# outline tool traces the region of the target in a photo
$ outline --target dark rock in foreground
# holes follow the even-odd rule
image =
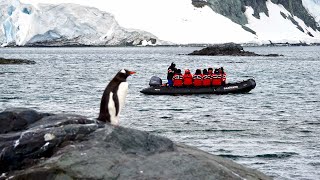
[[[253,52],[245,51],[244,51],[242,46],[238,44],[232,43],[227,43],[225,44],[215,45],[201,49],[202,50],[197,50],[187,55],[196,55],[215,56],[267,56],[276,57],[281,55],[276,54],[260,55]]]
[[[62,114],[57,115],[45,113],[40,113],[30,109],[20,108],[6,110],[0,113],[0,122],[1,128],[6,127],[0,134],[0,179],[114,179],[233,179],[272,179],[255,170],[247,168],[233,162],[188,146],[174,143],[169,139],[153,135],[149,133],[127,128],[110,126],[78,115]]]
[[[20,59],[9,59],[1,58],[0,56],[0,64],[33,64],[37,63],[35,61]]]

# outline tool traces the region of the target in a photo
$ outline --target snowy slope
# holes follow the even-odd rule
[[[269,12],[269,16],[263,13],[260,14],[260,19],[255,18],[253,15],[253,9],[250,7],[245,7],[247,8],[245,13],[247,17],[249,22],[246,26],[256,31],[258,37],[261,42],[266,43],[270,40],[274,43],[285,43],[283,42],[295,43],[306,42],[311,43],[320,42],[320,35],[319,31],[315,31],[311,28],[306,26],[302,20],[294,16],[293,19],[303,28],[304,32],[300,31],[292,22],[289,18],[284,18],[281,13],[289,17],[292,15],[281,5],[274,4],[270,1],[266,1]],[[312,37],[307,33],[311,33],[314,37]]]
[[[233,23],[232,21],[225,17],[212,11],[209,7],[200,8],[196,8],[191,4],[191,0],[151,0],[120,0],[94,0],[90,1],[80,0],[56,0],[55,3],[68,2],[78,3],[84,5],[97,7],[102,10],[112,13],[119,24],[124,27],[129,28],[140,29],[151,33],[155,35],[160,39],[180,44],[195,43],[207,43],[242,42],[255,41],[256,39],[255,35],[243,30],[240,25]],[[36,5],[39,2],[44,3],[53,2],[49,0],[23,0],[26,2],[31,2]]]
[[[302,0],[302,2],[304,6],[307,10],[315,19],[318,24],[318,27],[320,27],[320,0]]]
[[[96,8],[87,7],[74,4],[64,4],[50,5],[42,4],[35,6],[27,4],[21,3],[17,0],[6,0],[0,4],[1,8],[1,13],[2,33],[1,37],[6,37],[1,39],[3,44],[22,45],[35,45],[33,44],[47,45],[114,45],[133,44],[146,43],[147,41],[160,42],[157,37],[149,33],[136,30],[128,30],[123,28],[119,25],[111,14],[101,11]]]
[[[125,38],[124,32],[121,27],[131,29],[138,29],[152,33],[161,40],[168,41],[180,44],[199,43],[223,43],[227,42],[246,43],[255,43],[284,42],[295,43],[304,42],[311,43],[320,42],[320,32],[307,27],[302,20],[295,16],[293,16],[281,5],[274,4],[269,0],[266,1],[269,13],[269,17],[263,13],[260,14],[260,20],[253,16],[253,9],[247,6],[245,14],[249,23],[245,25],[253,30],[256,34],[245,31],[240,25],[233,22],[229,19],[215,12],[207,6],[200,8],[196,8],[191,4],[191,0],[95,0],[22,0],[20,2],[31,3],[37,11],[43,12],[30,20],[24,18],[26,22],[30,21],[34,21],[32,27],[36,27],[37,22],[42,22],[42,28],[25,28],[24,31],[28,30],[29,32],[21,33],[18,39],[21,44],[27,42],[32,42],[40,38],[45,38],[48,36],[54,38],[62,32],[70,37],[75,41],[83,43],[102,44],[106,42],[103,39],[105,34],[108,38],[111,35],[121,36],[114,39],[113,45],[124,41],[118,40]],[[93,8],[89,8],[68,4],[63,5],[64,8],[47,14],[55,5],[45,5],[40,3],[52,3],[56,4],[65,3],[74,3],[96,8],[107,13],[99,13],[108,15],[102,23],[101,16],[94,16],[93,13],[87,13],[85,9],[89,9],[93,12]],[[320,4],[319,0],[303,0],[303,4],[313,17],[319,21]],[[71,17],[72,22],[76,22],[76,30],[67,31],[75,25],[70,22],[66,21],[68,27],[62,28],[66,24],[52,23],[60,19],[70,20]],[[93,26],[98,35],[94,35],[90,28],[86,28],[86,24],[91,24],[94,19],[97,23]],[[46,24],[45,23],[50,18],[56,20]],[[299,25],[300,30],[292,21],[292,18]],[[145,32],[141,34],[148,34],[147,39],[154,36]],[[33,36],[37,34],[45,33],[45,36]],[[43,31],[43,26],[51,27]],[[98,27],[102,25],[108,30]],[[80,40],[76,39],[81,35]],[[30,30],[32,33],[32,39],[31,37]],[[113,20],[109,20],[111,16]]]

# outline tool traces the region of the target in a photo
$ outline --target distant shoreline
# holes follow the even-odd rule
[[[107,47],[105,48],[112,47],[142,47],[140,48],[149,47],[207,47],[216,45],[220,45],[218,44],[177,44],[175,45],[153,45],[139,46],[113,45],[87,45],[67,45],[57,46],[51,45],[53,46],[47,45],[41,45],[43,46],[38,45],[16,46],[6,46],[0,47],[1,48],[67,48],[74,47],[72,48],[92,47],[103,47],[101,48]],[[304,46],[320,46],[320,43],[313,43],[309,44],[303,43],[282,43],[262,44],[262,45],[251,43],[245,43],[243,44],[239,43],[241,46],[246,47],[276,47],[285,46],[289,47]],[[224,44],[226,43],[222,43],[220,44]]]

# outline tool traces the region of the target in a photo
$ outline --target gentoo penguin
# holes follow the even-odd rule
[[[104,92],[101,100],[100,109],[100,113],[98,119],[98,120],[111,123],[113,125],[119,125],[119,114],[123,106],[124,106],[125,100],[127,93],[128,87],[128,83],[126,82],[126,78],[131,75],[135,73],[135,72],[124,69],[121,69],[110,82],[107,86]]]

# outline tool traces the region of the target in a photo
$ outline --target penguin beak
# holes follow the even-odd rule
[[[131,75],[137,73],[133,71],[129,71],[130,76]]]

